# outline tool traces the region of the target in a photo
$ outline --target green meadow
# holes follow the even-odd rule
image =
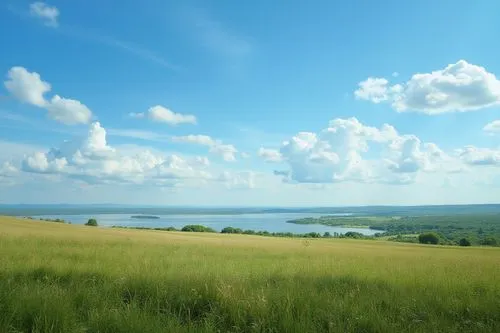
[[[176,332],[434,332],[495,332],[500,330],[500,248],[440,246],[346,239],[292,239],[243,235],[101,228],[0,217],[0,332],[28,332],[32,333],[61,332]]]

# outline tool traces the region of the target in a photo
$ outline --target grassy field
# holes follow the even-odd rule
[[[466,248],[341,239],[292,239],[238,235],[187,233],[98,228],[0,217],[0,332],[176,332],[484,332],[498,332],[500,327],[500,248],[474,247]]]

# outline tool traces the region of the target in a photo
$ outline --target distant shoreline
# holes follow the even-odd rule
[[[135,214],[160,215],[230,215],[253,214],[307,213],[328,215],[333,214],[351,214],[355,216],[414,216],[459,215],[490,214],[500,214],[500,204],[443,205],[403,206],[355,206],[333,207],[171,207],[123,206],[109,205],[10,205],[0,204],[0,215],[23,216],[46,215],[113,214]]]
[[[159,216],[151,215],[133,215],[129,218],[138,219],[157,219],[161,218]]]

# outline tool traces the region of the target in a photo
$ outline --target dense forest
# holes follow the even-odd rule
[[[325,216],[318,218],[305,218],[288,221],[289,223],[300,224],[319,224],[333,226],[365,227],[381,231],[374,237],[388,237],[389,240],[413,242],[418,242],[417,236],[422,233],[431,232],[435,233],[439,236],[441,244],[455,245],[462,239],[467,239],[472,245],[485,245],[496,246],[500,245],[500,214],[492,214],[460,215],[424,216]]]

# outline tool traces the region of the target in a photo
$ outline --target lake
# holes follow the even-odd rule
[[[289,232],[299,234],[314,232],[322,233],[326,232],[343,234],[349,231],[353,231],[368,235],[372,235],[380,231],[363,228],[357,228],[335,227],[320,225],[303,225],[288,223],[286,221],[300,218],[324,216],[326,214],[296,213],[261,213],[257,214],[214,215],[157,215],[160,219],[137,219],[131,218],[131,214],[98,214],[94,215],[90,214],[74,215],[46,215],[32,216],[35,218],[63,219],[74,224],[85,224],[89,218],[93,218],[97,219],[99,226],[108,227],[114,226],[137,227],[167,227],[171,226],[179,229],[188,224],[197,224],[206,226],[219,231],[229,226],[246,230],[277,232]],[[348,214],[328,214],[331,215],[350,215]]]

